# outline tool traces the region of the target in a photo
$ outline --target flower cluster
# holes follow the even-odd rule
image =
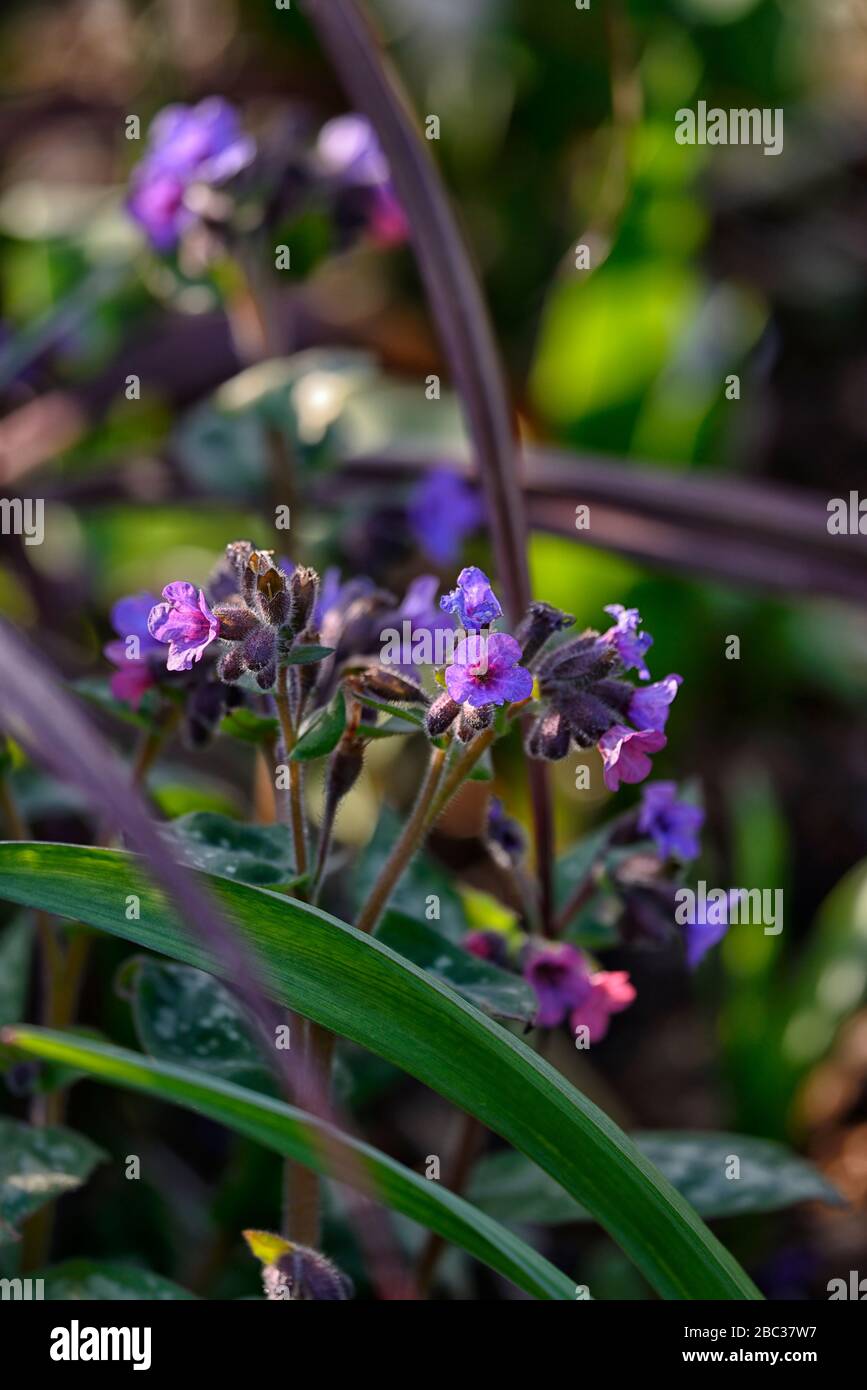
[[[365,117],[352,113],[330,120],[323,126],[312,150],[297,140],[286,143],[284,130],[269,149],[244,131],[238,111],[222,97],[209,97],[193,106],[177,104],[162,109],[151,123],[144,157],[132,171],[126,207],[158,252],[172,252],[190,230],[207,223],[213,228],[232,219],[240,174],[260,197],[260,218],[278,220],[282,215],[300,213],[305,204],[325,205],[333,218],[340,239],[347,242],[362,233],[383,247],[405,242],[409,226],[393,187],[388,166],[372,126]]]
[[[503,933],[495,931],[475,931],[465,939],[466,949],[476,956],[508,969],[518,969],[535,993],[538,1004],[533,1026],[551,1029],[567,1024],[573,1036],[584,1028],[586,1040],[591,1043],[601,1041],[608,1032],[610,1016],[626,1009],[636,999],[636,991],[626,972],[596,970],[584,953],[570,943],[529,939],[516,951],[510,951]]]
[[[193,106],[177,104],[164,108],[151,123],[144,159],[133,170],[127,204],[128,212],[143,228],[154,247],[161,251],[171,251],[186,230],[195,224],[198,216],[189,195],[195,186],[217,187],[226,183],[252,162],[256,152],[255,142],[242,131],[238,114],[224,98],[210,97]]]
[[[535,673],[544,709],[529,732],[526,745],[529,756],[551,760],[563,759],[573,744],[583,749],[597,746],[602,758],[605,784],[613,792],[623,783],[639,783],[652,771],[649,754],[662,750],[667,741],[664,731],[670,708],[683,678],[677,675],[638,689],[624,677],[633,668],[642,680],[650,679],[644,656],[652,643],[651,635],[640,630],[641,618],[637,610],[613,604],[606,609],[616,620],[603,634],[591,629],[547,651],[550,636],[573,621],[568,616],[539,603],[532,608],[518,634],[524,641],[524,659]]]
[[[458,720],[457,736],[467,742],[478,732],[490,726],[496,705],[524,702],[533,692],[532,674],[520,664],[522,652],[519,642],[509,634],[490,630],[493,623],[502,616],[502,609],[486,575],[478,567],[467,567],[460,572],[455,589],[441,598],[439,607],[452,615],[466,634],[456,645],[453,661],[445,671],[446,691],[430,706],[427,722],[428,731],[433,738],[443,734]]]

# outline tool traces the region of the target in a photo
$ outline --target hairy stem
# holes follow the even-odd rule
[[[287,668],[281,667],[278,672],[277,685],[274,697],[282,734],[283,746],[289,773],[289,818],[292,831],[296,873],[301,875],[307,872],[308,859],[303,815],[301,766],[290,758],[297,740],[288,688]]]
[[[396,885],[421,844],[429,821],[431,807],[443,774],[446,758],[445,749],[433,747],[427,772],[409,820],[382,869],[356,923],[359,930],[369,933],[374,929]]]

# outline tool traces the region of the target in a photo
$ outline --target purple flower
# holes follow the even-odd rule
[[[730,923],[730,915],[740,898],[742,889],[729,889],[723,902],[707,900],[697,896],[693,918],[685,923],[685,941],[686,961],[689,969],[695,970],[709,950],[719,943],[727,933]]]
[[[166,669],[173,671],[187,671],[200,660],[207,646],[219,637],[219,621],[209,607],[202,590],[197,591],[189,582],[179,581],[167,585],[163,591],[164,602],[155,605],[149,614],[148,629],[157,642],[170,644]]]
[[[446,671],[445,678],[448,693],[455,702],[468,704],[475,708],[488,705],[522,701],[531,695],[533,687],[533,677],[529,671],[518,665],[521,655],[520,643],[507,634],[494,632],[490,636],[474,633],[457,643],[454,662]]]
[[[629,706],[628,719],[639,729],[663,730],[667,721],[671,705],[683,680],[679,675],[671,674],[663,680],[642,688],[636,689]]]
[[[157,682],[153,668],[153,657],[162,654],[161,645],[148,631],[148,617],[157,600],[151,594],[140,594],[119,599],[112,608],[111,623],[119,639],[106,645],[103,653],[118,669],[111,679],[110,685],[113,696],[138,709],[145,692]],[[136,638],[135,646],[129,641]]]
[[[492,589],[489,579],[479,567],[472,566],[463,568],[459,574],[456,588],[440,599],[440,610],[457,616],[460,626],[469,631],[488,626],[502,615],[502,609]]]
[[[391,181],[389,166],[375,131],[366,117],[352,112],[329,120],[321,129],[317,143],[317,154],[323,170],[350,194],[360,193],[362,218],[374,240],[383,245],[393,245],[406,240],[409,230],[408,222]]]
[[[605,784],[611,792],[617,791],[621,782],[632,784],[640,782],[649,775],[651,768],[649,753],[658,751],[666,745],[667,739],[662,732],[650,729],[634,731],[620,724],[615,724],[600,738],[598,746],[603,759],[604,768],[603,773]]]
[[[641,679],[649,679],[650,673],[644,661],[644,656],[654,640],[647,632],[637,632],[641,622],[640,614],[637,609],[626,609],[621,603],[605,606],[605,611],[615,617],[617,623],[603,634],[603,639],[611,643],[616,649],[626,670],[636,669]]]
[[[534,1024],[543,1027],[555,1027],[562,1023],[569,1013],[584,1003],[591,993],[591,981],[585,957],[574,947],[560,941],[529,948],[523,964],[523,976],[534,990],[539,1001],[539,1008]]]
[[[487,840],[504,852],[508,859],[517,865],[525,852],[526,844],[525,835],[518,821],[508,815],[500,798],[492,795],[489,803],[486,833]]]
[[[678,800],[676,782],[662,781],[651,784],[643,789],[641,806],[638,819],[638,828],[644,834],[650,835],[655,841],[662,857],[675,856],[685,861],[697,858],[700,852],[699,835],[705,817],[702,809],[686,801]]]
[[[255,142],[243,133],[237,112],[224,98],[211,97],[194,106],[174,105],[164,108],[151,123],[145,156],[132,172],[127,209],[143,227],[154,246],[162,251],[171,249],[185,230],[195,221],[195,215],[185,203],[186,188],[194,182],[216,185],[226,182],[250,163],[255,155]]]
[[[408,502],[408,520],[415,539],[422,548],[438,565],[451,564],[459,554],[466,536],[478,528],[484,517],[484,507],[476,491],[453,471],[448,469],[435,469],[427,474],[413,489]]]

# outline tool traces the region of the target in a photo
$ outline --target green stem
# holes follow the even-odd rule
[[[433,800],[436,795],[445,767],[446,753],[444,749],[433,747],[427,773],[409,820],[382,869],[356,923],[357,929],[369,933],[374,929],[394,889],[422,842],[429,822]]]
[[[301,875],[307,872],[308,860],[303,816],[301,766],[290,758],[297,740],[288,688],[287,668],[279,667],[277,686],[274,697],[282,734],[283,746],[289,773],[289,819],[292,831],[296,873]]]

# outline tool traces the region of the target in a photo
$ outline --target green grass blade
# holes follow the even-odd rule
[[[56,1031],[16,1026],[3,1031],[4,1041],[25,1055],[70,1065],[97,1081],[132,1089],[205,1115],[285,1157],[355,1187],[361,1178],[368,1180],[375,1199],[446,1238],[539,1299],[574,1300],[575,1284],[523,1241],[438,1182],[428,1180],[374,1148],[282,1102],[186,1068],[160,1062],[140,1054]]]
[[[663,1297],[678,1299],[749,1299],[761,1297],[752,1282],[689,1205],[604,1113],[524,1044],[442,984],[374,940],[318,910],[264,889],[204,876],[225,913],[257,956],[264,985],[277,1001],[394,1063],[479,1119],[546,1170],[604,1226]],[[64,845],[0,844],[0,897],[74,919],[211,972],[216,965],[200,941],[182,928],[163,897],[145,881],[136,861],[119,852]],[[132,892],[140,896],[139,920],[127,920],[124,909]]]

